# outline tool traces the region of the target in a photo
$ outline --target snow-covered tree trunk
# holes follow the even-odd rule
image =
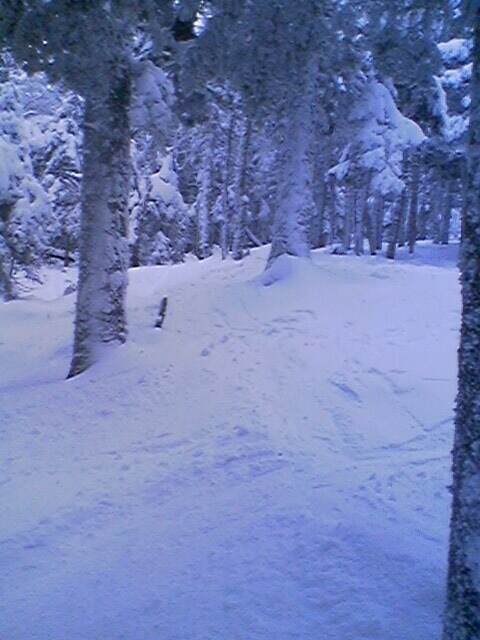
[[[311,106],[308,100],[304,99],[294,106],[291,118],[285,118],[280,126],[280,136],[281,140],[279,158],[282,165],[279,178],[278,192],[274,218],[271,249],[267,264],[267,269],[279,255],[287,254],[300,257],[309,256],[309,249],[307,239],[307,230],[309,210],[313,202],[311,191],[312,185],[312,167],[308,152],[312,138],[312,129]]]
[[[206,127],[206,131],[202,146],[202,166],[199,177],[200,181],[198,198],[196,205],[196,218],[197,222],[196,229],[196,255],[201,259],[209,257],[212,252],[210,240],[211,232],[211,213],[212,181],[214,142],[214,137],[212,129],[213,123],[207,122]]]
[[[97,358],[103,346],[109,343],[123,343],[126,338],[125,294],[127,283],[128,251],[126,236],[130,179],[130,142],[128,112],[130,100],[130,80],[126,72],[122,77],[116,78],[102,95],[94,94],[86,97],[83,129],[84,133],[81,228],[79,254],[80,266],[75,325],[74,349],[69,377],[75,376],[89,367]]]
[[[243,257],[244,253],[248,207],[247,181],[248,173],[248,162],[252,130],[252,122],[250,118],[246,121],[245,130],[241,147],[240,160],[238,168],[239,172],[239,176],[236,182],[238,186],[237,211],[234,212],[234,221],[232,251],[232,256],[234,260],[239,260]]]
[[[228,252],[228,238],[229,226],[231,215],[231,207],[229,195],[229,188],[231,181],[234,140],[237,121],[237,111],[233,104],[228,122],[225,167],[222,186],[222,215],[220,233],[220,240],[222,255],[222,259],[226,259]]]
[[[473,70],[471,90],[470,138],[468,148],[467,190],[462,226],[461,272],[462,294],[462,316],[459,354],[458,385],[455,424],[455,437],[453,453],[453,491],[448,570],[447,595],[444,622],[443,640],[472,640],[480,638],[480,374],[480,146],[480,8],[479,3],[471,2],[474,24]]]
[[[427,229],[429,216],[428,205],[426,199],[422,197],[422,203],[420,207],[418,220],[417,224],[418,234],[418,240],[427,240]]]
[[[361,174],[356,190],[355,207],[355,252],[358,256],[364,253],[363,241],[364,239],[364,230],[366,217],[366,212],[368,205],[368,200],[370,193],[370,185],[371,177],[370,172],[365,172]]]
[[[312,194],[315,207],[315,215],[311,225],[310,236],[310,244],[312,248],[324,247],[326,243],[325,227],[327,203],[330,187],[328,179],[326,177],[328,170],[332,164],[332,149],[331,138],[317,125],[315,133],[315,144],[316,148],[313,163],[313,183]]]

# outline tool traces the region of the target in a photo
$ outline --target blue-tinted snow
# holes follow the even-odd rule
[[[390,262],[382,258],[313,254],[312,262],[283,258],[269,287],[263,285],[261,275],[269,251],[256,249],[245,261],[189,260],[183,266],[131,269],[127,309],[131,328],[127,345],[106,352],[102,361],[83,375],[67,382],[75,295],[62,296],[71,273],[49,272],[42,287],[24,283],[25,299],[0,305],[0,423],[1,443],[0,500],[1,640],[335,640],[440,640],[449,512],[448,492],[460,301],[455,258],[436,247],[420,247],[414,260]],[[168,313],[162,330],[152,328],[161,296],[169,295]]]

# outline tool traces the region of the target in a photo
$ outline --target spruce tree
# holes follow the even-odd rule
[[[29,71],[45,71],[53,81],[61,81],[85,100],[83,124],[83,155],[81,201],[82,208],[79,247],[80,268],[76,312],[74,350],[69,376],[81,373],[97,359],[104,344],[124,342],[127,331],[125,304],[128,260],[127,231],[128,200],[130,183],[130,130],[129,113],[132,95],[132,85],[138,60],[145,53],[136,49],[143,33],[151,33],[151,49],[159,55],[166,48],[174,46],[174,34],[184,40],[199,2],[195,0],[156,3],[145,0],[82,0],[71,2],[67,0],[36,1],[6,0],[1,4],[0,21],[0,42],[10,47],[17,60],[26,64]]]

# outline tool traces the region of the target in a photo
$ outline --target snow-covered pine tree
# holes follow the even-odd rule
[[[51,222],[51,209],[46,192],[35,176],[32,160],[31,140],[23,112],[22,92],[18,89],[18,82],[21,74],[12,61],[4,58],[4,78],[0,86],[0,294],[8,299],[15,297],[15,270],[21,267],[29,267],[39,263],[43,257],[48,245],[47,232]]]
[[[330,13],[335,13],[335,3],[328,2],[320,4],[314,0],[304,0],[294,3],[282,0],[267,3],[227,2],[214,9],[203,40],[205,58],[211,58],[211,74],[229,80],[241,94],[247,116],[259,123],[270,117],[277,125],[270,128],[271,139],[277,150],[278,157],[276,181],[277,191],[269,266],[280,254],[308,255],[307,228],[314,211],[312,192],[312,160],[310,148],[313,137],[313,103],[317,66],[328,50],[334,48],[335,30],[329,30]]]
[[[52,208],[52,219],[48,229],[48,238],[51,256],[63,259],[64,265],[69,266],[74,259],[73,254],[77,253],[80,227],[81,146],[80,122],[82,109],[81,102],[75,94],[67,93],[60,104],[53,113],[31,117],[28,124],[32,141],[32,158],[36,176],[42,184],[48,195]]]
[[[164,264],[181,262],[184,258],[185,248],[185,231],[188,213],[188,208],[184,202],[178,188],[178,178],[174,168],[173,157],[170,152],[161,158],[161,165],[158,170],[144,177],[143,193],[133,207],[134,219],[134,244],[133,249],[134,265]]]
[[[357,231],[355,240],[357,252],[362,250],[364,222],[369,231],[368,237],[371,253],[376,252],[376,244],[373,235],[374,225],[367,207],[369,197],[374,196],[398,200],[393,218],[390,224],[394,227],[391,237],[390,246],[394,249],[401,217],[405,207],[405,184],[403,180],[403,161],[405,152],[409,149],[417,147],[424,141],[425,137],[418,125],[400,113],[389,90],[372,75],[371,79],[366,77],[359,89],[359,94],[348,118],[349,142],[343,150],[339,163],[330,169],[330,174],[334,176],[337,185],[345,182],[349,198],[354,204],[346,210],[344,222],[344,251],[350,247],[350,236],[356,225]]]
[[[132,81],[135,75],[135,51],[139,33],[152,33],[152,51],[161,52],[167,47],[174,48],[175,26],[182,25],[183,35],[196,16],[199,0],[168,1],[160,5],[144,0],[106,2],[87,0],[77,3],[61,0],[23,2],[19,0],[8,0],[2,3],[2,19],[0,23],[0,43],[6,43],[19,61],[25,62],[30,71],[45,71],[53,81],[62,80],[85,100],[83,127],[82,207],[80,243],[80,269],[76,311],[74,351],[69,375],[73,376],[83,371],[95,361],[105,344],[123,342],[126,338],[125,298],[128,266],[127,217],[130,182],[130,143],[129,110],[131,105]]]

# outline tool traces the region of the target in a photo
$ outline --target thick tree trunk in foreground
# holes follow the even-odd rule
[[[471,94],[470,137],[468,152],[468,168],[466,197],[462,233],[461,277],[463,306],[459,355],[458,386],[453,457],[453,490],[446,606],[445,610],[443,640],[478,640],[480,636],[480,8],[477,3],[474,13],[475,26]]]
[[[74,349],[69,378],[79,374],[96,361],[102,348],[109,343],[123,343],[126,338],[125,294],[127,282],[128,250],[126,238],[128,197],[130,184],[130,141],[128,115],[128,108],[130,101],[130,83],[127,73],[123,78],[115,80],[103,94],[86,97],[84,125],[81,233],[79,250],[80,266],[75,325]]]

